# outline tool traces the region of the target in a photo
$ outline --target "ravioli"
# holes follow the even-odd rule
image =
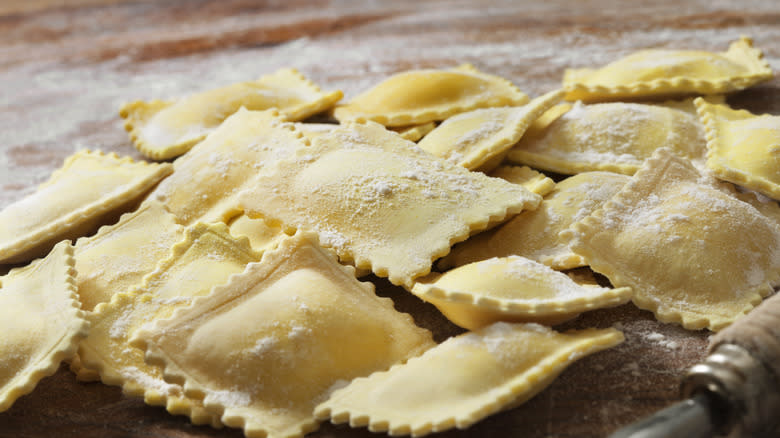
[[[597,330],[593,329],[561,333],[537,324],[496,323],[475,332],[470,332],[450,339],[402,365],[397,365],[385,372],[377,372],[366,378],[355,379],[347,386],[334,392],[327,401],[316,407],[315,415],[322,420],[329,419],[334,423],[348,423],[352,427],[367,427],[371,432],[387,432],[393,436],[404,435],[421,436],[454,428],[463,429],[492,414],[523,403],[544,389],[571,363],[585,356],[620,344],[624,339],[622,334],[614,329]]]
[[[586,105],[578,102],[573,105],[565,104],[550,111],[550,114],[529,130],[516,146],[510,149],[506,157],[508,161],[562,174],[573,174],[590,171],[608,171],[632,175],[658,147],[667,147],[684,156],[703,161],[706,153],[706,139],[703,127],[700,123],[691,102],[682,103],[672,102],[667,104],[609,103]]]
[[[170,248],[184,236],[184,227],[177,224],[175,218],[158,202],[149,200],[135,211],[122,216],[116,224],[102,227],[94,236],[82,238],[76,241],[74,253],[76,268],[79,274],[76,278],[76,287],[80,295],[82,309],[91,312],[101,303],[109,302],[113,296],[141,283],[144,277],[155,269],[157,263],[166,257]],[[95,370],[84,365],[77,353],[70,362],[70,369],[79,381],[92,382],[100,380],[100,374]]]
[[[522,105],[528,102],[529,98],[508,80],[481,72],[471,65],[466,64],[455,68],[444,70],[429,69],[408,71],[396,74],[357,96],[345,104],[336,106],[333,114],[340,122],[372,120],[388,127],[400,127],[444,120],[453,115],[479,108]]]
[[[489,160],[501,154],[517,143],[530,125],[563,97],[563,91],[558,89],[533,100],[524,106],[485,108],[455,115],[446,120],[418,143],[419,147],[439,157],[471,170],[479,168]]]
[[[195,94],[191,96],[172,101],[137,101],[126,104],[120,109],[120,116],[126,120],[125,127],[137,149],[146,156],[156,160],[170,159],[185,153],[214,130],[228,117],[243,107],[249,110],[277,109],[286,121],[298,121],[331,108],[344,94],[340,91],[325,92],[294,69],[283,69],[274,73],[266,75],[254,81],[238,83]]]
[[[661,322],[676,322],[688,329],[708,328],[714,331],[721,329],[752,309],[770,292],[780,277],[780,229],[776,222],[726,191],[720,189],[686,160],[665,149],[660,149],[622,190],[598,210],[563,233],[563,237],[572,239],[570,246],[574,252],[583,256],[593,270],[606,276],[615,287],[631,287],[634,292],[633,301],[638,307],[652,311]]]
[[[183,237],[183,227],[176,224],[175,219],[159,202],[148,200],[135,211],[123,215],[117,224],[102,227],[96,235],[77,240],[74,251],[77,271],[76,283],[80,296],[82,309],[90,312],[100,303],[109,301],[115,293],[124,292],[141,281],[143,277],[154,270],[158,262],[167,256],[169,249]]]
[[[147,198],[163,203],[181,225],[187,226],[199,222],[224,222],[240,213],[235,196],[244,188],[251,187],[252,181],[258,171],[280,159],[291,155],[299,148],[306,147],[308,142],[292,123],[284,122],[278,110],[252,111],[241,109],[226,120],[202,142],[174,163],[174,173]]]
[[[0,278],[0,342],[0,413],[69,356],[78,380],[98,379],[199,424],[242,428],[248,438],[302,437],[325,420],[414,436],[470,425],[493,413],[519,405],[540,392],[573,360],[622,342],[620,331],[594,329],[562,334],[537,324],[558,324],[591,309],[633,301],[663,321],[716,331],[751,309],[780,282],[780,205],[756,191],[775,175],[776,118],[732,111],[711,94],[698,101],[701,123],[692,100],[651,103],[556,104],[561,90],[531,101],[509,81],[466,65],[450,70],[420,70],[397,74],[331,112],[344,124],[295,122],[335,105],[342,92],[324,92],[292,69],[174,101],[134,102],[121,110],[137,149],[157,160],[180,156],[171,166],[131,163],[158,176],[132,200],[58,234],[17,256],[21,262],[44,253],[60,239],[82,236],[133,208],[150,192],[140,208],[71,247],[64,241],[48,257]],[[745,37],[724,52],[643,51],[598,71],[566,73],[587,85],[567,84],[566,96],[596,102],[698,94],[702,89],[733,90],[771,77],[771,69]],[[372,271],[432,303],[455,324],[474,331],[435,346],[430,334],[356,278]],[[67,216],[51,208],[98,189],[76,169],[76,178],[38,204],[55,222]],[[742,171],[744,189],[714,179],[703,167],[707,151],[722,163],[721,179]],[[574,176],[559,183],[530,167],[501,166],[508,160]],[[555,272],[591,263],[617,286],[602,288],[589,268]],[[432,262],[443,255],[438,267],[460,266],[445,273],[430,273]],[[14,222],[35,212],[8,215]],[[105,181],[123,183],[108,171]]]
[[[560,237],[559,233],[590,214],[619,191],[630,178],[624,175],[607,172],[586,172],[568,178],[558,183],[553,191],[549,193],[536,210],[523,212],[497,228],[481,233],[454,247],[451,253],[438,262],[438,266],[445,269],[495,257],[504,257],[512,255],[520,255],[560,270],[586,266],[586,260],[573,252],[569,247],[567,240]]]
[[[728,51],[721,53],[690,50],[669,50],[657,49],[641,50],[598,69],[566,69],[563,82],[567,100],[595,101],[655,97],[681,96],[693,94],[716,94],[740,90],[772,78],[772,72],[761,51],[753,47],[752,39],[743,37],[729,45]]]
[[[74,252],[75,264],[78,274],[75,281],[83,310],[90,312],[100,303],[108,302],[114,295],[140,283],[144,276],[152,272],[159,261],[166,257],[170,247],[183,237],[183,227],[177,225],[173,216],[158,202],[149,201],[135,211],[122,216],[116,224],[102,227],[94,236],[81,238],[76,241]],[[79,355],[75,354],[70,363],[70,369],[76,376],[79,381],[92,382],[101,380],[98,372],[85,366],[81,361]]]
[[[8,206],[0,212],[0,263],[11,263],[26,262],[45,255],[58,241],[76,238],[93,231],[111,216],[126,210],[172,171],[171,164],[150,164],[96,151],[82,150],[67,158],[62,166],[32,194]]]
[[[12,270],[0,279],[0,413],[8,410],[17,398],[32,391],[40,380],[55,373],[61,361],[69,359],[75,352],[79,341],[87,335],[89,325],[79,307],[78,297],[74,283],[74,262],[72,257],[73,249],[69,242],[61,242],[54,247],[46,258],[37,260],[30,265]]]
[[[143,279],[142,283],[125,292],[116,294],[109,303],[99,305],[89,317],[92,327],[90,334],[79,346],[79,355],[84,365],[99,372],[101,380],[106,384],[121,386],[125,394],[144,397],[146,404],[166,406],[168,412],[189,416],[195,424],[220,425],[219,418],[205,411],[201,403],[184,396],[182,387],[164,382],[160,369],[145,364],[143,351],[129,346],[127,341],[133,331],[145,323],[170,316],[175,309],[187,306],[194,297],[206,295],[213,287],[226,282],[230,275],[242,272],[248,263],[260,261],[262,254],[253,250],[247,238],[237,239],[231,236],[225,224],[208,225],[199,223],[187,229],[184,239],[171,248],[169,256],[158,264],[157,268]]]
[[[430,272],[432,261],[448,252],[452,244],[527,208],[535,208],[542,198],[521,186],[473,172],[434,157],[376,123],[351,123],[315,139],[313,146],[302,150],[292,159],[278,162],[276,167],[258,176],[251,190],[246,191],[238,198],[245,214],[280,222],[289,227],[317,231],[323,244],[335,250],[343,262],[367,269],[395,284],[410,284],[411,280]]]
[[[697,99],[695,103],[701,119],[707,130],[707,167],[719,178],[758,192],[776,200],[780,199],[780,116],[764,115],[754,115],[744,110],[734,110],[725,105],[712,104],[702,99]]]
[[[435,345],[429,331],[416,327],[409,315],[398,313],[389,299],[376,297],[371,284],[356,281],[353,268],[341,266],[330,251],[320,248],[314,235],[299,233],[282,242],[276,250],[266,252],[261,262],[250,264],[241,275],[232,277],[228,284],[214,289],[210,295],[195,300],[191,306],[177,311],[171,319],[159,321],[136,332],[133,344],[147,349],[146,362],[163,366],[166,379],[184,385],[186,395],[202,398],[207,409],[220,415],[223,423],[232,427],[242,427],[247,437],[299,437],[319,427],[312,410],[335,387],[356,377],[382,370],[420,354]]]
[[[515,322],[535,322],[551,326],[574,318],[584,311],[616,306],[628,302],[631,297],[631,289],[626,287],[615,289],[579,284],[563,273],[555,271],[546,266],[520,256],[498,257],[464,265],[441,274],[433,273],[416,282],[411,292],[423,300],[432,303],[452,322],[466,329],[475,330],[498,321]]]

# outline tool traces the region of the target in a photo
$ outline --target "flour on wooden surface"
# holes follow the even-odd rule
[[[564,68],[598,67],[642,48],[686,48],[722,51],[740,34],[753,35],[760,48],[762,40],[780,39],[778,26],[744,25],[721,29],[694,28],[684,29],[607,29],[599,33],[562,32],[558,35],[529,29],[523,32],[497,32],[476,44],[467,34],[453,39],[452,33],[438,33],[429,21],[467,20],[485,12],[499,19],[507,10],[496,8],[486,11],[471,5],[461,5],[448,10],[409,11],[397,5],[404,13],[386,20],[392,26],[426,23],[417,33],[383,38],[383,22],[344,33],[337,33],[315,39],[304,38],[272,47],[223,50],[148,62],[134,61],[131,53],[102,62],[85,65],[66,65],[38,60],[0,70],[0,105],[7,108],[0,118],[0,208],[30,193],[74,150],[82,148],[102,149],[141,158],[130,143],[117,114],[120,105],[129,100],[178,97],[232,83],[249,80],[284,67],[296,67],[323,87],[344,89],[346,100],[400,70],[435,65],[444,67],[470,61],[487,72],[507,77],[528,94],[538,94],[558,87]],[[218,24],[213,35],[258,25],[245,19],[232,18]],[[780,53],[772,47],[762,47],[771,66],[780,70]],[[12,44],[0,52],[9,54],[34,49]],[[772,9],[774,2],[751,2],[751,10]],[[367,10],[385,11],[394,7],[377,3]],[[545,5],[527,6],[533,9],[549,10]],[[185,32],[188,27],[183,25],[170,32]],[[279,23],[293,19],[282,13]],[[45,29],[55,25],[43,21],[40,26]],[[687,5],[692,11],[702,5]],[[57,54],[57,47],[45,49]]]
[[[300,39],[273,47],[224,50],[149,62],[133,61],[131,54],[84,66],[32,61],[0,71],[0,104],[7,107],[0,120],[0,208],[30,193],[74,150],[84,148],[102,149],[140,158],[128,139],[116,111],[122,103],[135,99],[173,98],[236,82],[249,80],[284,67],[296,67],[323,87],[343,89],[348,99],[399,70],[420,67],[422,62],[434,62],[442,67],[469,61],[488,72],[506,77],[530,94],[538,94],[559,86],[563,69],[571,67],[597,67],[645,47],[725,50],[730,41],[743,34],[754,35],[760,47],[762,38],[780,39],[780,30],[776,26],[750,25],[719,29],[660,29],[646,30],[622,29],[596,34],[583,33],[537,34],[532,32],[499,33],[497,38],[475,44],[468,36],[453,40],[452,34],[421,31],[422,35],[398,35],[385,41],[380,33],[348,32],[315,39]],[[446,21],[459,12],[465,20],[477,11],[460,7],[449,11],[424,11],[390,20],[413,23],[434,19]],[[766,46],[767,60],[774,69],[780,69],[780,53]],[[427,43],[418,44],[423,35]],[[500,7],[492,12],[502,14]]]

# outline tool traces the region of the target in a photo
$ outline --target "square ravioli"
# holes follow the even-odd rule
[[[277,110],[259,111],[250,111],[242,108],[228,118],[204,140],[183,156],[175,161],[173,174],[161,184],[147,198],[161,202],[176,218],[178,223],[187,226],[199,222],[224,222],[238,214],[236,196],[244,187],[249,187],[255,174],[261,169],[280,159],[293,154],[299,148],[306,147],[309,143],[291,122],[285,122]]]
[[[435,305],[449,320],[463,328],[475,330],[498,321],[513,322],[534,322],[549,325],[555,325],[577,317],[581,312],[624,304],[631,299],[631,288],[620,288],[612,289],[590,284],[580,284],[564,273],[553,270],[549,267],[520,256],[497,257],[464,265],[441,274],[433,273],[416,282],[411,292],[420,298]]]
[[[463,429],[488,416],[523,403],[548,386],[568,365],[585,356],[620,344],[624,338],[616,329],[591,329],[561,333],[537,324],[496,323],[482,329],[451,338],[420,356],[384,372],[377,372],[366,378],[358,378],[347,386],[334,392],[329,399],[317,407],[315,413],[319,419],[330,419],[334,423],[348,423],[353,427],[367,426],[371,432],[388,432],[390,436],[409,435],[416,437],[455,428]]]
[[[69,242],[61,242],[55,246],[46,258],[37,260],[29,265],[12,270],[0,279],[0,413],[8,410],[17,398],[32,391],[40,380],[55,373],[61,361],[69,359],[75,352],[79,341],[87,335],[89,327],[84,312],[79,309],[78,296],[74,283],[75,272],[72,247]]]
[[[744,110],[734,110],[724,104],[712,104],[698,97],[695,102],[699,115],[707,130],[707,166],[719,178],[761,193],[775,200],[780,199],[780,116],[765,115],[756,115]]]
[[[396,74],[334,109],[334,115],[340,122],[372,120],[388,127],[400,127],[444,120],[456,114],[480,108],[523,105],[529,101],[528,97],[509,81],[503,78],[481,72],[471,65],[465,64],[456,68],[439,70],[434,69],[414,70]]]
[[[289,121],[298,121],[331,108],[343,95],[342,91],[325,92],[294,69],[283,69],[253,81],[237,83],[203,92],[173,101],[154,100],[149,102],[137,101],[126,104],[120,110],[120,116],[126,120],[125,127],[137,149],[146,156],[156,160],[170,159],[185,153],[215,129],[228,117],[241,108],[259,111],[275,108]]]
[[[419,147],[435,155],[472,170],[478,169],[490,160],[500,156],[517,142],[532,123],[561,99],[564,91],[557,90],[536,98],[524,106],[484,108],[454,115],[435,128],[418,143]]]
[[[227,282],[230,275],[242,272],[248,263],[261,260],[261,253],[253,251],[247,238],[236,239],[230,234],[226,225],[198,223],[187,229],[183,240],[173,245],[167,258],[161,261],[155,270],[144,278],[142,283],[113,296],[110,302],[98,305],[88,318],[92,325],[89,335],[79,346],[79,355],[83,365],[98,372],[101,380],[106,384],[121,386],[125,394],[144,397],[146,404],[166,406],[168,412],[190,416],[194,424],[205,424],[220,425],[218,418],[204,410],[202,403],[184,396],[182,387],[164,382],[160,369],[144,364],[144,355],[141,350],[129,347],[128,340],[135,329],[148,322],[169,317],[175,309],[189,305],[195,297],[208,294],[213,287]]]
[[[147,349],[146,361],[163,366],[166,380],[184,385],[187,396],[202,398],[207,408],[221,415],[223,423],[232,427],[243,427],[246,437],[300,437],[318,427],[313,411],[315,406],[326,398],[332,389],[360,376],[365,376],[405,361],[434,346],[430,332],[415,326],[410,316],[395,311],[391,300],[375,296],[371,283],[361,283],[354,276],[354,269],[340,265],[331,251],[319,247],[316,236],[299,232],[281,243],[277,249],[265,253],[261,262],[250,264],[242,274],[232,277],[228,284],[214,289],[210,295],[195,300],[192,306],[178,310],[171,318],[137,330],[133,343]]]
[[[761,51],[753,47],[752,39],[743,37],[731,44],[726,52],[719,53],[691,50],[673,50],[655,49],[641,50],[598,69],[570,69],[565,72],[563,82],[567,100],[597,101],[667,96],[681,96],[693,94],[717,94],[740,90],[772,78],[772,72]]]
[[[130,287],[140,283],[144,276],[153,271],[158,262],[167,256],[170,247],[182,238],[184,230],[182,226],[176,224],[174,216],[167,212],[159,202],[148,200],[135,211],[124,214],[116,224],[102,227],[94,236],[81,238],[76,241],[74,253],[78,275],[76,280],[82,308],[87,311],[92,311],[98,304],[109,301],[114,294],[127,291]]]
[[[573,224],[590,214],[619,191],[630,178],[624,175],[610,172],[585,172],[570,177],[556,184],[554,189],[546,195],[540,206],[536,210],[523,212],[497,227],[479,234],[455,246],[450,253],[439,261],[437,266],[445,269],[495,257],[519,255],[560,270],[586,266],[586,261],[570,249],[567,241],[561,238],[558,234]]]
[[[44,255],[59,241],[79,237],[93,231],[108,217],[124,211],[173,171],[170,164],[153,164],[135,161],[128,157],[122,158],[115,154],[105,154],[99,151],[82,150],[67,158],[61,168],[55,171],[45,183],[41,184],[34,193],[8,206],[0,212],[0,263],[25,262]]]
[[[239,196],[241,206],[250,217],[261,217],[278,221],[289,227],[316,231],[324,245],[333,248],[344,262],[353,262],[357,268],[367,268],[396,284],[410,284],[412,279],[429,273],[433,260],[446,254],[454,243],[528,208],[536,208],[542,198],[521,186],[473,172],[433,156],[375,122],[349,124],[316,138],[312,146],[301,150],[291,159],[278,162],[276,167],[259,175],[252,188]]]
[[[506,157],[508,161],[558,173],[567,174],[601,170],[632,175],[659,146],[667,147],[684,156],[703,161],[706,151],[706,141],[703,125],[699,122],[692,100],[651,104],[614,102],[585,105],[580,102],[560,105],[550,110],[533,124],[519,142],[510,149]]]
[[[652,311],[660,321],[681,323],[685,328],[719,330],[749,311],[770,293],[780,277],[780,228],[776,222],[725,190],[721,190],[712,178],[702,174],[686,160],[661,148],[609,202],[562,234],[571,240],[570,246],[574,252],[583,256],[593,270],[606,276],[615,287],[630,286],[634,291],[633,301],[638,307]]]

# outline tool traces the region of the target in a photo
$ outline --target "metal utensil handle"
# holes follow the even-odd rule
[[[682,386],[684,395],[690,396],[697,391],[705,391],[728,408],[721,410],[722,414],[712,420],[719,421],[724,429],[736,432],[737,436],[762,436],[775,431],[780,421],[777,413],[780,409],[780,293],[766,300],[747,315],[713,337],[709,347],[710,354],[704,362],[691,368]]]
[[[731,325],[714,336],[710,342],[709,351],[714,352],[720,345],[731,344],[740,346],[748,351],[765,366],[769,369],[776,378],[780,378],[780,294],[776,294],[751,311],[747,317],[740,318]]]

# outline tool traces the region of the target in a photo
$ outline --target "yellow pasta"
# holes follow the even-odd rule
[[[427,154],[375,122],[349,124],[316,138],[312,147],[300,149],[293,159],[279,161],[273,171],[259,175],[251,189],[240,195],[240,204],[247,215],[278,221],[290,227],[317,231],[324,245],[334,249],[344,262],[354,262],[355,267],[369,269],[396,284],[410,284],[412,279],[429,273],[433,260],[447,253],[453,244],[524,209],[536,207],[542,198],[520,186],[472,172]]]
[[[623,334],[613,329],[559,333],[537,324],[519,324],[497,323],[480,330],[452,338],[403,365],[397,365],[385,372],[378,372],[366,378],[358,378],[344,388],[338,390],[326,401],[317,407],[315,413],[319,419],[329,419],[334,423],[348,423],[353,427],[366,427],[373,432],[387,432],[393,436],[404,435],[421,436],[454,428],[464,429],[487,416],[519,404],[531,398],[544,388],[571,363],[584,356],[615,346],[623,341]]]
[[[780,279],[780,229],[776,222],[712,183],[686,160],[661,148],[621,191],[598,210],[561,234],[571,239],[570,248],[585,258],[593,270],[606,276],[615,287],[629,286],[634,290],[633,301],[638,307],[653,311],[660,321],[678,323],[689,329],[719,330],[756,306]]]
[[[53,173],[49,180],[39,186],[36,192],[0,211],[0,263],[25,262],[44,255],[60,240],[78,237],[95,229],[109,216],[127,209],[173,170],[170,164],[153,164],[138,162],[112,154],[82,150],[67,158],[62,167]]]
[[[387,126],[398,127],[444,120],[453,115],[479,108],[523,105],[530,99],[506,79],[484,73],[469,65],[463,65],[456,68],[444,70],[415,70],[396,74],[352,99],[348,102],[335,108],[334,115],[340,122],[371,120]]]
[[[75,274],[72,247],[68,242],[62,242],[54,247],[48,256],[22,268],[15,269],[0,278],[0,412],[6,411],[19,397],[32,391],[41,379],[56,372],[61,361],[68,359],[74,354],[79,341],[87,335],[89,325],[85,318],[84,312],[79,309],[78,297],[73,278]]]
[[[596,70],[590,69],[567,70],[563,80],[567,100],[593,101],[655,97],[683,96],[693,94],[717,94],[743,89],[772,77],[772,72],[761,51],[753,47],[752,39],[743,37],[731,44],[726,52],[720,53],[690,50],[674,50],[652,49],[639,51]]]
[[[723,104],[712,104],[701,98],[695,101],[700,117],[707,130],[707,166],[719,178],[761,193],[776,200],[780,198],[780,116],[764,115],[757,116],[743,110],[734,110]]]
[[[466,329],[475,330],[498,321],[515,322],[535,322],[554,325],[574,318],[584,311],[624,304],[631,299],[631,289],[626,287],[614,289],[591,285],[580,285],[563,273],[555,271],[546,266],[520,256],[499,257],[467,264],[441,274],[431,274],[416,282],[411,292],[424,300],[433,304],[452,322]]]
[[[316,236],[299,233],[282,242],[276,250],[265,253],[262,262],[249,265],[241,275],[232,277],[228,284],[214,289],[210,295],[196,300],[190,307],[180,309],[172,317],[141,328],[135,335],[134,344],[147,349],[146,360],[164,367],[166,376],[183,385],[186,395],[201,398],[206,408],[221,416],[221,421],[228,426],[243,428],[246,437],[300,437],[319,426],[312,412],[319,400],[325,399],[331,390],[343,382],[381,370],[420,354],[434,345],[429,332],[415,326],[410,317],[395,311],[390,300],[376,297],[370,284],[357,282],[352,268],[339,265],[332,253],[318,246]]]
[[[228,117],[241,108],[259,111],[276,108],[287,121],[298,121],[332,107],[343,95],[342,91],[325,92],[294,69],[283,69],[253,81],[238,83],[199,93],[174,101],[137,101],[123,105],[119,114],[126,119],[125,127],[137,149],[147,157],[157,160],[169,159],[185,153],[214,130]]]

